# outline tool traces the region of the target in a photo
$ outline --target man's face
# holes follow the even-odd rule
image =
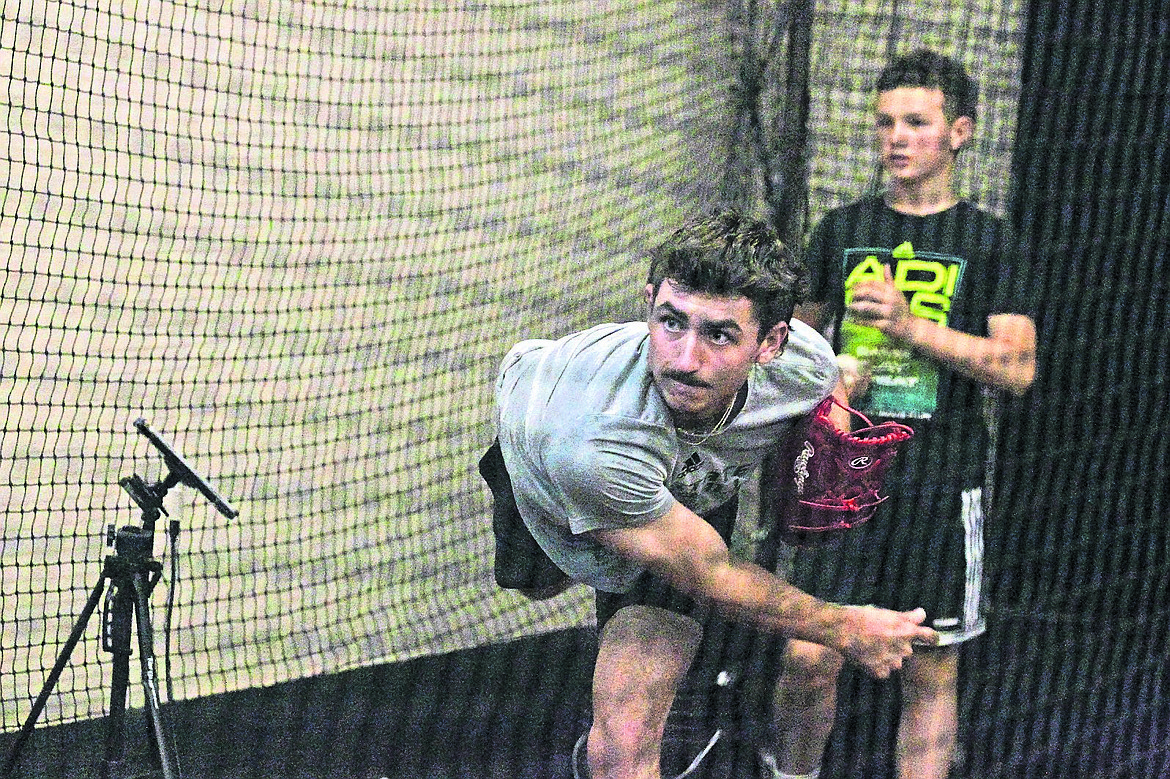
[[[876,132],[883,169],[899,184],[906,186],[920,186],[948,173],[952,165],[955,153],[970,136],[972,127],[970,117],[961,117],[950,123],[943,112],[944,95],[938,88],[900,87],[879,93],[877,103]]]
[[[655,297],[652,285],[646,287],[646,296],[649,303],[649,364],[655,383],[680,426],[699,425],[717,420],[727,408],[747,378],[753,364],[768,362],[781,352],[787,333],[787,323],[780,323],[761,341],[752,303],[745,297],[719,297],[682,290],[667,279],[662,282]]]

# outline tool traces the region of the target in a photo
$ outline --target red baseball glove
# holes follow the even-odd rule
[[[875,425],[864,415],[847,406],[841,407],[865,421],[867,426],[850,432],[838,429],[828,416],[834,405],[842,405],[830,396],[816,408],[802,431],[798,429],[793,435],[786,453],[776,461],[777,519],[781,524],[781,536],[790,543],[809,544],[825,540],[834,533],[858,526],[872,517],[878,505],[889,497],[881,495],[885,473],[900,447],[913,436],[913,429],[903,424],[890,421]]]

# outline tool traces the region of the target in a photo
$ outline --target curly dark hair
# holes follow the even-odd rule
[[[759,327],[759,338],[764,338],[776,324],[790,320],[796,304],[802,301],[807,293],[808,274],[804,265],[765,223],[745,218],[734,210],[722,208],[689,221],[652,252],[648,280],[656,295],[663,280],[670,279],[673,284],[687,291],[723,297],[743,296],[750,301]]]
[[[876,91],[881,92],[903,87],[920,87],[940,90],[944,97],[944,115],[951,121],[963,116],[969,117],[974,122],[976,118],[978,95],[978,86],[966,72],[963,66],[955,60],[928,49],[919,49],[911,53],[896,57],[880,72],[876,84]]]

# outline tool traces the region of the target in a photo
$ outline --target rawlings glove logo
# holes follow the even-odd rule
[[[809,475],[808,464],[814,453],[814,449],[809,441],[806,440],[801,451],[795,459],[794,464],[795,481],[796,491],[798,495],[803,494],[805,482]]]

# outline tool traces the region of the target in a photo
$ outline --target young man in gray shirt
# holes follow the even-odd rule
[[[653,255],[645,296],[649,311],[647,323],[599,326],[555,341],[522,341],[504,359],[497,383],[498,440],[523,525],[552,562],[570,578],[596,588],[600,642],[593,683],[593,723],[586,742],[591,779],[657,779],[663,730],[678,686],[694,657],[706,616],[715,612],[775,633],[827,645],[882,678],[899,667],[917,643],[933,644],[937,634],[922,625],[923,612],[837,606],[813,598],[757,565],[731,558],[728,548],[737,491],[765,455],[838,386],[838,373],[831,347],[810,327],[789,320],[803,284],[803,267],[765,225],[725,211],[695,220],[672,235]]]

